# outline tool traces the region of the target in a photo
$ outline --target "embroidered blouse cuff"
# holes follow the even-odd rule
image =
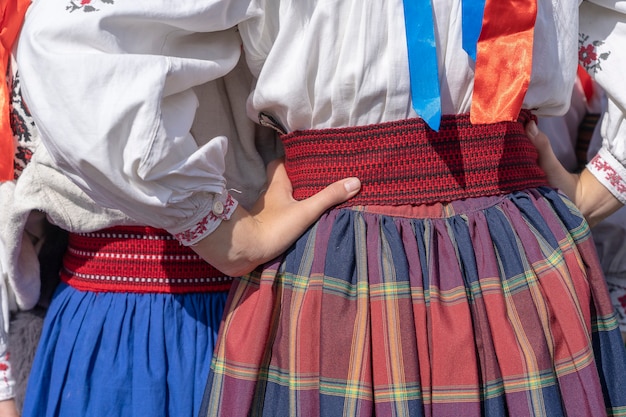
[[[0,401],[11,399],[15,397],[15,381],[12,376],[11,367],[9,360],[9,354],[7,353],[0,358]]]
[[[587,168],[604,186],[608,188],[617,199],[624,204],[626,204],[626,169],[606,148],[602,148],[592,160],[587,164]]]
[[[222,220],[228,220],[238,205],[238,201],[231,196],[226,190],[221,194],[215,194],[212,200],[210,210],[202,219],[189,229],[174,234],[175,238],[182,244],[186,246],[190,246],[195,244],[202,239],[210,234],[218,227]]]

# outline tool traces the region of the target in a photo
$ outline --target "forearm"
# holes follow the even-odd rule
[[[264,259],[259,252],[260,243],[254,245],[256,232],[255,222],[249,212],[239,205],[229,219],[222,221],[217,229],[191,247],[199,256],[222,272],[230,276],[241,276],[251,271],[257,266],[262,263]]]
[[[0,417],[18,417],[19,415],[17,411],[16,405],[14,400],[12,399],[8,399],[10,400],[6,400],[0,401]]]
[[[616,211],[624,205],[605,187],[601,183],[592,173],[586,169],[581,172],[574,196],[573,200],[588,222],[592,227]]]

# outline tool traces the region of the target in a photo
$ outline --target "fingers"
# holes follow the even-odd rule
[[[286,171],[283,159],[278,159],[271,162],[267,167],[268,187],[267,196],[272,196],[272,198],[288,199],[294,202],[298,206],[298,210],[305,210],[308,212],[307,219],[307,224],[311,219],[315,219],[325,211],[334,206],[342,203],[351,198],[359,192],[361,187],[360,179],[354,177],[350,177],[334,182],[308,199],[296,202],[292,198],[292,186]]]
[[[537,148],[542,148],[546,146],[544,139],[547,139],[547,136],[540,131],[535,121],[531,120],[525,126],[526,133],[529,138]]]
[[[344,202],[358,193],[361,187],[359,179],[351,177],[334,182],[309,198],[298,201],[293,199],[292,186],[286,171],[283,160],[275,160],[268,165],[267,169],[268,185],[267,190],[255,204],[250,212],[257,227],[257,232],[261,237],[256,240],[261,244],[252,245],[261,252],[258,258],[264,261],[271,259],[283,252],[315,222],[325,212],[332,207]],[[252,234],[247,234],[249,240],[255,239]]]
[[[539,156],[538,161],[539,164],[548,177],[549,181],[552,183],[553,179],[557,178],[556,184],[552,184],[554,187],[559,185],[558,177],[569,176],[569,172],[564,168],[554,153],[549,138],[544,133],[540,131],[534,121],[529,121],[526,126],[526,131],[527,135],[538,151]]]
[[[285,239],[285,242],[293,242],[325,212],[329,209],[348,200],[360,191],[361,184],[358,178],[350,177],[334,182],[316,194],[306,199],[299,201],[293,200],[290,194],[291,202],[288,204],[283,204],[276,208],[270,215],[278,214],[278,218],[279,222],[273,226],[273,230]],[[277,201],[272,201],[273,205]]]
[[[527,135],[533,144],[537,148],[539,155],[539,163],[545,171],[550,168],[555,163],[556,159],[548,137],[542,132],[538,128],[534,120],[527,123],[525,128]]]
[[[263,262],[269,261],[285,251],[294,242],[328,209],[349,199],[360,191],[361,183],[357,178],[346,178],[331,184],[310,198],[300,201],[293,200],[291,185],[282,161],[277,160],[268,165],[268,188],[249,212],[239,205],[232,214],[230,220],[223,221],[214,232],[192,247],[201,257],[223,272],[233,276],[239,276],[247,273]]]
[[[349,177],[336,182],[328,186],[316,194],[305,200],[311,209],[321,214],[325,211],[334,206],[342,203],[356,195],[360,191],[361,185],[360,180],[355,177]]]
[[[321,216],[325,212],[332,207],[342,203],[354,196],[360,191],[361,184],[358,178],[350,177],[338,181],[328,186],[316,194],[304,200],[298,201],[292,200],[292,204],[284,205],[280,209],[281,226],[284,230],[281,233],[292,236],[294,240]]]
[[[530,140],[536,147],[539,154],[538,163],[546,175],[549,184],[554,188],[558,189],[567,195],[571,201],[578,205],[577,200],[577,192],[579,180],[579,176],[568,171],[565,168],[560,162],[554,153],[548,137],[542,132],[538,128],[535,122],[531,121],[526,126],[526,132]]]
[[[314,195],[304,200],[296,201],[292,199],[290,203],[273,206],[276,201],[272,201],[272,207],[268,207],[256,217],[269,233],[273,233],[274,237],[267,240],[275,243],[280,242],[276,247],[268,246],[269,254],[277,250],[275,254],[269,256],[272,258],[285,250],[313,224],[324,212],[356,195],[360,191],[361,183],[357,178],[349,177],[333,183]]]

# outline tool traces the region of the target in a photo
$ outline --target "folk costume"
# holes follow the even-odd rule
[[[25,90],[52,157],[95,200],[150,224],[159,223],[182,242],[191,245],[229,217],[208,215],[213,201],[232,201],[222,178],[224,148],[218,139],[188,153],[191,136],[188,121],[195,112],[194,85],[228,73],[243,52],[256,81],[246,104],[249,117],[280,132],[295,198],[305,198],[333,180],[354,175],[364,184],[357,197],[323,215],[284,255],[233,283],[203,403],[203,415],[440,415],[625,415],[626,354],[586,221],[566,197],[548,186],[523,125],[535,116],[563,114],[569,103],[577,56],[609,95],[603,148],[588,167],[621,201],[626,202],[626,128],[623,123],[626,93],[617,87],[626,61],[621,43],[626,36],[625,15],[617,2],[596,0],[579,5],[575,2],[537,0],[309,1],[249,0],[89,2],[62,7],[41,1],[34,4],[20,43],[18,58],[25,63]],[[32,76],[43,62],[54,79]],[[49,106],[53,102],[67,110],[59,114]],[[79,94],[59,99],[65,90]],[[140,37],[131,27],[142,27]]]
[[[45,291],[43,275],[56,275],[60,282],[47,308],[42,334],[31,370],[22,416],[151,416],[197,417],[200,407],[213,349],[226,299],[232,278],[215,269],[163,228],[139,222],[118,210],[98,204],[66,177],[42,143],[42,134],[24,96],[24,77],[17,62],[12,62],[9,80],[12,139],[12,166],[15,178],[0,185],[0,255],[0,267],[5,285],[1,307],[15,311],[32,309],[43,297]],[[257,126],[244,115],[234,116],[233,109],[244,106],[252,78],[244,65],[239,65],[225,76],[194,86],[199,115],[188,120],[200,147],[215,137],[227,137],[231,140],[227,155],[231,162],[221,178],[236,191],[240,203],[246,205],[256,200],[264,185],[266,159],[277,151],[274,132]],[[8,344],[2,376],[10,376],[11,367],[10,352],[31,347]],[[55,245],[61,250],[52,265],[43,261],[45,245]],[[12,380],[6,377],[0,391],[7,399],[19,392]],[[66,240],[56,240],[48,231],[50,226],[65,231]],[[46,65],[35,64],[38,78]],[[13,375],[23,370],[13,368]]]

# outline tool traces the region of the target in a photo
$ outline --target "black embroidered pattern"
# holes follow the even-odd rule
[[[19,74],[7,77],[10,83],[11,89],[11,98],[9,106],[10,114],[10,125],[17,144],[14,160],[14,178],[17,179],[31,159],[35,148],[39,140],[39,136],[33,119],[23,99],[19,79]]]
[[[81,10],[84,12],[94,12],[100,10],[93,4],[97,2],[93,0],[79,0],[77,1],[71,0],[69,4],[65,7],[69,12],[73,12],[77,10]],[[114,4],[114,0],[97,0],[101,3],[106,4]]]

